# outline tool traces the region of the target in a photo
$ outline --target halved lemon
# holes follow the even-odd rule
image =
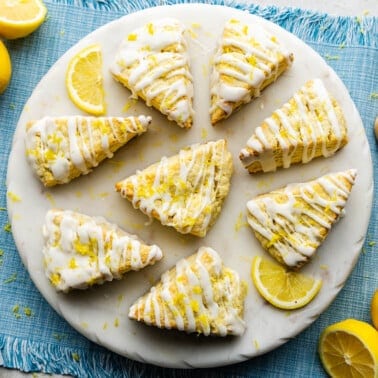
[[[83,49],[79,52],[70,60],[66,74],[66,87],[70,98],[75,105],[80,109],[92,115],[101,115],[105,113],[105,105],[102,69],[102,54],[101,47],[97,44],[93,44]]]
[[[288,310],[301,308],[310,302],[318,293],[322,285],[322,281],[301,273],[292,271],[287,269],[281,265],[259,256],[256,256],[253,260],[251,273],[253,282],[261,296],[275,307]]]
[[[319,343],[319,354],[323,365],[328,374],[332,377],[339,378],[351,377],[378,378],[378,331],[368,323],[354,319],[347,319],[329,326],[322,332]]]
[[[10,81],[11,77],[12,69],[10,57],[8,51],[6,47],[2,41],[0,41],[0,95],[4,92],[8,85]]]
[[[371,316],[374,327],[378,330],[378,288],[373,295],[371,302]]]
[[[42,24],[46,17],[47,9],[41,0],[0,0],[0,36],[9,39],[14,39],[24,37],[32,33]]]

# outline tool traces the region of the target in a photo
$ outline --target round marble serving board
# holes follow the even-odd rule
[[[83,335],[113,351],[136,360],[169,367],[206,367],[224,365],[244,360],[272,350],[299,333],[313,322],[330,304],[343,286],[357,260],[365,237],[370,214],[373,190],[371,155],[361,119],[344,85],[335,73],[318,54],[302,41],[276,25],[263,19],[232,8],[200,4],[187,4],[152,8],[125,16],[102,27],[85,37],[61,57],[36,87],[25,107],[19,120],[9,161],[7,182],[8,190],[21,198],[20,202],[8,201],[9,214],[15,241],[23,262],[36,286],[55,310]],[[356,167],[359,174],[346,207],[346,215],[335,225],[314,258],[302,271],[323,280],[323,286],[317,297],[305,308],[289,312],[279,310],[266,303],[255,290],[250,276],[251,260],[256,255],[266,255],[246,223],[246,202],[258,194],[281,187],[289,183],[306,181],[330,172]],[[81,114],[70,101],[66,92],[64,78],[69,59],[82,48],[93,43],[100,43],[103,53],[103,69],[108,115],[117,116],[144,114],[151,115],[154,121],[147,133],[132,141],[88,175],[77,179],[68,184],[46,190],[34,175],[25,157],[24,139],[26,121],[47,116],[57,116]],[[218,220],[205,238],[182,235],[156,221],[152,222],[114,191],[114,183],[164,157],[172,155],[188,144],[225,138],[234,157],[234,172],[230,191]],[[192,254],[203,244],[217,250],[226,265],[236,270],[248,285],[248,293],[245,303],[245,319],[248,328],[242,337],[203,337],[149,327],[127,318],[129,306],[180,259]],[[43,242],[41,229],[46,211],[54,207],[76,210],[89,215],[101,215],[129,231],[138,235],[148,243],[157,243],[166,254],[162,261],[139,272],[128,273],[122,280],[67,294],[58,294],[44,275],[41,250]],[[135,28],[155,19],[168,16],[181,20],[190,31],[188,38],[191,68],[194,79],[194,106],[196,113],[193,128],[185,131],[141,102],[130,102],[130,93],[110,76],[109,67],[122,38]],[[349,128],[349,144],[330,159],[321,158],[309,163],[267,174],[249,175],[240,164],[238,154],[255,128],[266,117],[290,98],[308,79],[319,77],[342,106]],[[211,57],[225,21],[232,17],[246,22],[260,24],[280,38],[295,55],[294,65],[273,84],[262,92],[261,96],[219,125],[212,127],[209,120],[209,79]]]

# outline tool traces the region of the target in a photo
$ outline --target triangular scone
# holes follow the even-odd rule
[[[213,125],[223,119],[227,118],[233,112],[259,95],[262,90],[277,79],[283,72],[289,68],[293,60],[293,54],[288,51],[276,37],[257,24],[246,24],[238,20],[232,19],[225,24],[222,36],[212,62],[213,67],[211,78],[211,106],[210,111],[211,121]]]
[[[244,300],[246,293],[246,284],[240,280],[238,273],[224,266],[218,253],[209,247],[201,247],[195,254],[178,262],[175,267],[163,274],[160,281],[146,294],[137,300],[131,307],[129,311],[129,317],[146,324],[166,329],[175,329],[189,333],[196,333],[206,335],[222,336],[243,334],[246,326],[243,320]]]
[[[279,262],[291,268],[297,269],[306,263],[314,254],[317,249],[327,236],[332,226],[344,212],[344,208],[356,177],[356,170],[352,169],[346,171],[328,174],[310,182],[289,185],[285,187],[257,197],[247,202],[247,221],[252,228],[256,237],[265,249]]]
[[[27,157],[34,170],[44,185],[48,187],[68,182],[77,177],[88,173],[102,161],[106,158],[112,157],[114,152],[136,136],[146,132],[152,117],[140,116],[132,116],[124,118],[116,117],[66,116],[68,117],[45,117],[39,120],[28,122],[26,129],[26,136],[25,140]]]
[[[136,271],[153,264],[162,258],[162,251],[155,245],[150,246],[141,241],[135,236],[129,234],[114,224],[110,223],[101,217],[92,217],[72,211],[52,209],[47,212],[43,228],[44,244],[43,250],[45,271],[48,278],[56,290],[66,292],[72,289],[84,289],[91,285],[122,278],[123,274],[131,270]]]
[[[126,36],[117,53],[113,64],[110,69],[114,78],[130,90],[134,97],[141,97],[148,106],[153,106],[169,119],[174,121],[181,127],[189,129],[192,125],[194,112],[192,107],[193,87],[186,41],[184,37],[185,26],[177,20],[170,18],[166,18],[147,23],[142,27],[132,31]]]
[[[205,236],[208,230],[214,223],[221,210],[222,204],[229,191],[231,177],[233,169],[232,157],[227,148],[226,141],[222,139],[215,142],[209,142],[202,144],[195,144],[180,150],[179,154],[169,157],[164,157],[158,162],[116,184],[116,189],[124,197],[131,201],[134,207],[139,209],[144,213],[159,220],[162,224],[173,227],[179,232],[185,234],[189,233],[201,237]]]
[[[290,100],[268,118],[264,120],[261,126],[257,127],[254,133],[249,139],[245,148],[241,150],[239,157],[245,167],[250,173],[275,171],[279,167],[289,168],[293,163],[306,163],[317,157],[329,157],[348,143],[346,124],[342,110],[337,102],[328,92],[319,78],[307,82],[300,90],[296,92]]]

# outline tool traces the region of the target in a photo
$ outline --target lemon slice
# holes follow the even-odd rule
[[[0,0],[0,35],[5,38],[10,39],[14,39],[24,37],[35,31],[44,21],[47,13],[47,9],[41,0]]]
[[[374,294],[371,301],[371,316],[374,327],[378,330],[378,289],[377,289]]]
[[[262,297],[277,308],[290,310],[300,308],[306,305],[314,298],[321,288],[322,281],[298,272],[291,271],[276,263],[256,255],[253,261],[251,271],[253,283]]]
[[[328,374],[332,377],[338,378],[351,377],[378,378],[378,332],[370,324],[354,319],[347,319],[329,326],[322,332],[319,343],[319,354],[324,367]]]
[[[101,48],[98,44],[94,44],[83,49],[73,57],[69,63],[66,75],[66,85],[69,96],[73,103],[80,109],[92,115],[101,115],[105,113],[105,107],[103,81],[102,70],[102,55]]]
[[[11,78],[11,76],[12,70],[10,57],[6,47],[5,46],[1,40],[0,43],[0,95],[4,92],[8,85]]]

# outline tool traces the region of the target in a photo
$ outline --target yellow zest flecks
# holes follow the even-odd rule
[[[244,332],[245,326],[242,317],[244,297],[246,293],[237,273],[223,266],[222,261],[217,253],[209,247],[201,247],[195,254],[178,262],[174,268],[163,274],[159,283],[155,286],[149,292],[134,303],[129,310],[129,318],[144,321],[148,324],[170,329],[173,321],[177,330],[183,330],[189,333],[194,332],[206,335],[215,334],[219,336],[225,336],[229,334],[239,335]]]
[[[127,40],[130,41],[136,41],[137,39],[137,34],[133,33],[131,33],[127,36]]]
[[[245,147],[240,152],[239,157],[246,169],[252,173],[261,172],[271,172],[279,168],[289,168],[292,164],[307,163],[318,157],[328,157],[333,155],[348,142],[346,122],[341,107],[331,95],[321,79],[314,79],[305,83],[286,103],[276,110],[257,127],[252,135],[248,140]]]
[[[234,228],[236,232],[239,232],[241,228],[248,226],[248,223],[244,220],[244,216],[243,212],[240,212],[238,215],[237,220],[236,220]]]
[[[49,202],[52,207],[56,207],[56,202],[54,197],[52,193],[50,192],[45,192],[45,196]]]
[[[312,258],[319,246],[328,234],[332,226],[342,214],[356,177],[357,171],[352,169],[345,171],[332,173],[304,183],[293,184],[256,197],[247,202],[247,219],[257,238],[265,249],[282,264],[292,268],[299,268]]]
[[[220,41],[213,59],[211,79],[211,105],[210,112],[212,125],[231,115],[234,110],[238,109],[241,105],[249,103],[252,99],[260,96],[260,92],[271,82],[275,81],[283,72],[291,66],[294,57],[277,38],[259,25],[247,24],[235,19],[231,19],[225,23]]]
[[[21,197],[20,197],[16,194],[12,192],[8,191],[7,194],[8,198],[13,202],[21,202]]]
[[[146,26],[149,34],[152,35],[154,35],[154,25],[152,23],[148,23]]]
[[[259,350],[259,343],[257,339],[254,339],[253,342],[254,346],[256,350]]]
[[[115,328],[119,327],[119,319],[117,316],[114,321],[114,327],[117,327]]]
[[[128,111],[137,104],[137,100],[133,98],[129,98],[126,102],[122,109],[123,112],[127,112]]]
[[[208,136],[208,132],[206,128],[202,128],[201,131],[201,139],[206,140]]]
[[[378,92],[372,92],[369,97],[371,98],[369,99],[378,99]]]
[[[134,238],[114,224],[110,223],[101,217],[92,217],[71,211],[65,211],[53,209],[47,212],[43,229],[43,235],[45,240],[43,250],[45,271],[53,286],[59,291],[68,291],[73,288],[85,288],[94,284],[121,278],[124,273],[131,270],[138,270],[157,261],[162,258],[162,251],[155,245],[151,246],[143,245],[141,241]],[[142,256],[142,247],[145,255]]]
[[[192,39],[196,39],[198,38],[198,34],[192,29],[188,29],[187,31],[190,36]]]
[[[108,324],[109,323],[105,322],[102,327],[104,329],[102,330],[107,330],[108,328]]]
[[[80,357],[78,353],[74,352],[72,353],[71,354],[72,358],[75,362],[79,362],[80,361]]]
[[[142,98],[148,106],[152,106],[158,110],[170,120],[174,121],[181,127],[189,129],[192,125],[194,112],[192,105],[193,89],[192,76],[190,72],[187,42],[184,34],[190,33],[180,21],[167,18],[148,23],[142,27],[134,29],[131,35],[133,40],[124,40],[117,52],[111,70],[113,77],[131,91],[134,98]]]
[[[38,120],[28,122],[26,128],[26,149],[29,162],[42,182],[47,187],[67,183],[78,176],[87,174],[104,160],[113,156],[114,152],[137,136],[146,132],[152,118],[142,115],[136,117],[132,116],[124,117],[96,117],[78,116],[56,117],[44,117]]]
[[[182,234],[191,233],[198,236],[204,236],[219,214],[220,208],[217,204],[221,205],[230,187],[230,178],[232,174],[232,157],[227,148],[225,140],[218,141],[192,145],[182,149],[175,155],[168,158],[164,157],[158,162],[142,171],[130,176],[116,184],[116,190],[124,197],[131,201],[135,208],[139,208],[142,212],[151,217],[157,218],[162,224],[173,227]],[[125,188],[131,188],[132,196],[126,194]],[[220,189],[218,183],[222,183]]]
[[[10,233],[12,229],[11,226],[11,225],[9,222],[5,224],[3,228],[5,232],[9,232]]]
[[[32,310],[30,310],[32,309],[28,307],[24,307],[23,310],[24,314],[28,317],[31,317],[33,314]]]

